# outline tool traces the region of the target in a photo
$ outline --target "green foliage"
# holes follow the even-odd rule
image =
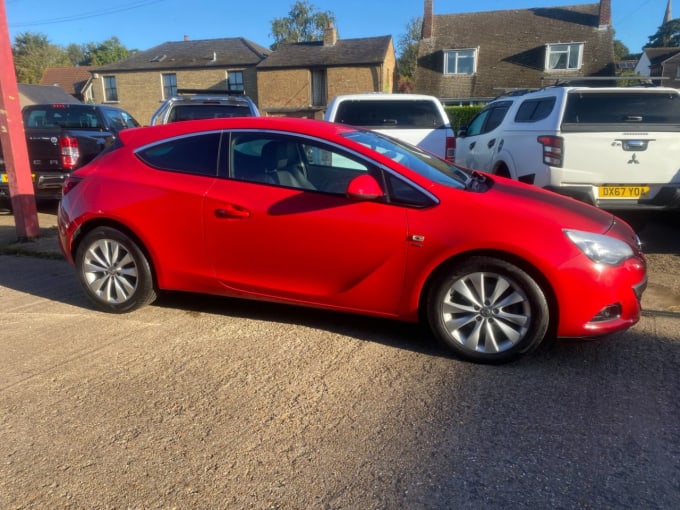
[[[46,68],[53,67],[86,65],[97,66],[103,65],[124,59],[134,53],[121,44],[116,36],[100,43],[90,43],[82,45],[71,44],[65,48],[52,44],[44,34],[27,32],[16,35],[12,49],[18,83],[38,84]]]
[[[445,106],[445,110],[451,123],[452,127],[455,133],[462,127],[468,125],[473,116],[477,114],[482,109],[484,105],[468,105],[464,106]]]
[[[315,6],[304,0],[298,0],[291,8],[287,17],[277,18],[271,21],[271,34],[274,38],[275,42],[271,45],[271,49],[275,49],[281,42],[302,42],[320,40],[322,39],[326,28],[330,25],[335,23],[335,17],[333,13],[329,11],[317,11]]]
[[[71,65],[68,56],[63,49],[50,43],[45,35],[26,32],[19,34],[15,37],[15,42],[12,48],[16,74],[18,83],[33,84],[38,84],[42,77],[43,72],[47,67],[66,66]]]
[[[661,25],[656,33],[649,37],[649,42],[645,47],[680,47],[680,19],[673,19]]]
[[[412,79],[414,78],[417,65],[417,61],[421,28],[422,24],[422,18],[418,17],[411,19],[406,26],[406,33],[401,36],[397,43],[397,51],[399,55],[397,62],[397,68],[398,74],[401,78]]]

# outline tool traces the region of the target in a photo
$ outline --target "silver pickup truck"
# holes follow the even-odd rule
[[[339,123],[362,127],[383,133],[417,146],[453,163],[455,155],[455,137],[448,117],[440,101],[436,97],[425,95],[409,94],[368,93],[366,94],[340,95],[332,99],[325,113],[324,120]]]

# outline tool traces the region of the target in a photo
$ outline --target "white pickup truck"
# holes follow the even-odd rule
[[[325,113],[324,120],[361,127],[377,131],[417,146],[453,163],[455,155],[455,137],[448,117],[440,101],[436,97],[425,95],[409,94],[368,93],[366,94],[340,95],[332,99]]]

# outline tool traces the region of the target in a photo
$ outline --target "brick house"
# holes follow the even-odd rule
[[[39,84],[49,86],[57,86],[81,102],[92,102],[91,91],[91,75],[89,66],[82,66],[74,67],[70,67],[53,67],[45,69],[42,76]]]
[[[440,15],[433,15],[433,0],[426,0],[415,81],[415,91],[436,96],[446,103],[468,103],[483,102],[513,89],[537,88],[568,77],[614,76],[613,29],[611,25],[611,0],[602,0],[598,3],[565,6]]]
[[[260,111],[266,115],[289,116],[316,118],[322,117],[329,100],[340,94],[371,92],[393,92],[396,61],[394,48],[391,36],[338,40],[337,30],[331,26],[325,32],[323,41],[280,44],[274,52],[257,66],[257,85]]]
[[[93,102],[114,104],[128,111],[142,124],[147,124],[163,100],[177,93],[177,89],[208,89],[244,93],[257,102],[256,66],[270,54],[270,50],[243,38],[229,38],[192,41],[185,37],[183,42],[167,42],[145,51],[138,52],[124,60],[91,69]]]

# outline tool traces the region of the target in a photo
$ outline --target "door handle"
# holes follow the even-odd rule
[[[234,204],[230,204],[222,208],[215,209],[214,213],[217,218],[222,219],[244,219],[250,217],[250,211],[240,206]]]
[[[496,141],[496,139],[492,139],[487,143],[487,147],[490,148],[492,148],[494,145]]]
[[[477,142],[473,142],[469,144],[469,149],[471,150],[475,147],[476,143]]]

